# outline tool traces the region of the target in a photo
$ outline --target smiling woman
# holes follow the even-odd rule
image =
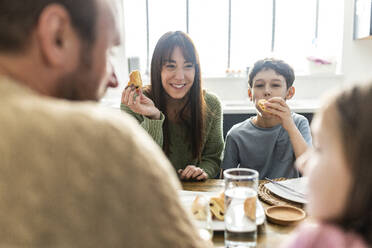
[[[164,89],[168,95],[175,99],[182,99],[191,88],[193,84],[195,75],[195,67],[192,61],[188,61],[184,59],[183,53],[180,47],[175,47],[172,54],[171,58],[168,60],[166,60],[161,72],[162,81],[162,85]]]
[[[193,43],[188,35],[180,31],[165,33],[158,42],[155,48],[151,64],[151,85],[138,92],[132,87],[128,87],[123,91],[121,109],[133,115],[163,149],[182,179],[191,179],[202,180],[215,177],[219,171],[223,146],[222,129],[222,118],[221,105],[217,97],[202,90],[199,58]]]

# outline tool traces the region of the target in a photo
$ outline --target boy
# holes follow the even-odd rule
[[[298,114],[292,112],[286,103],[286,99],[291,99],[295,93],[295,89],[292,85],[295,78],[293,69],[288,64],[281,60],[271,59],[264,59],[256,62],[249,75],[249,84],[248,95],[251,101],[255,103],[258,114],[244,121],[233,126],[230,130],[227,135],[222,169],[241,167],[251,168],[259,171],[260,179],[281,177],[290,178],[299,177],[299,173],[294,164],[295,159],[305,152],[307,147],[311,145],[312,140],[308,120],[304,117]]]

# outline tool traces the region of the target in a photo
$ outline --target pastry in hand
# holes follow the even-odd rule
[[[207,218],[207,214],[208,208],[205,206],[209,203],[205,202],[202,202],[206,199],[204,198],[203,198],[198,195],[197,195],[194,200],[192,204],[191,209],[193,215],[195,219],[200,220],[206,220]]]
[[[130,80],[128,83],[128,86],[132,86],[133,85],[136,89],[137,87],[137,89],[142,87],[142,81],[140,73],[138,70],[135,70],[131,72],[129,76]]]
[[[248,197],[244,202],[244,212],[247,217],[253,221],[255,221],[256,217],[256,198],[255,196],[253,197]]]
[[[258,99],[258,104],[261,109],[262,110],[268,112],[269,112],[265,106],[264,104],[268,102],[266,99],[260,99],[259,101]]]
[[[210,204],[209,204],[211,212],[212,212],[213,216],[214,216],[219,220],[223,221],[224,220],[225,208],[224,198],[224,194],[223,193],[218,197],[212,197],[210,200]]]

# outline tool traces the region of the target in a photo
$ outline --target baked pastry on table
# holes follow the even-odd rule
[[[224,221],[225,209],[225,204],[224,200],[225,196],[222,192],[219,196],[215,197],[211,197],[209,201],[209,208],[211,213],[213,217],[214,218],[221,221]],[[192,204],[191,209],[193,215],[195,219],[200,220],[205,220],[207,217],[206,209],[204,204],[205,204],[203,197],[197,196],[196,196]]]
[[[140,72],[137,70],[135,70],[131,72],[129,76],[130,80],[128,83],[129,88],[130,87],[133,86],[137,89],[142,88],[142,81]]]
[[[213,217],[220,221],[224,221],[225,209],[225,196],[223,192],[219,196],[215,197],[211,197],[209,201],[209,208],[211,212]],[[195,219],[200,220],[206,220],[207,216],[205,205],[204,198],[199,196],[196,196],[192,204],[191,209],[193,215]],[[257,200],[255,196],[249,197],[244,201],[244,213],[247,217],[253,221],[256,219],[256,202]]]
[[[212,197],[210,200],[210,204],[209,204],[211,212],[212,212],[213,216],[219,220],[223,221],[224,220],[225,210],[225,206],[224,197],[225,199],[224,193],[221,193],[221,195],[217,197]]]

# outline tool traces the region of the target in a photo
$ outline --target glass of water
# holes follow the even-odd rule
[[[256,215],[257,187],[258,189],[258,172],[255,170],[244,168],[232,168],[224,171],[225,191],[225,247],[256,247],[257,234]]]

